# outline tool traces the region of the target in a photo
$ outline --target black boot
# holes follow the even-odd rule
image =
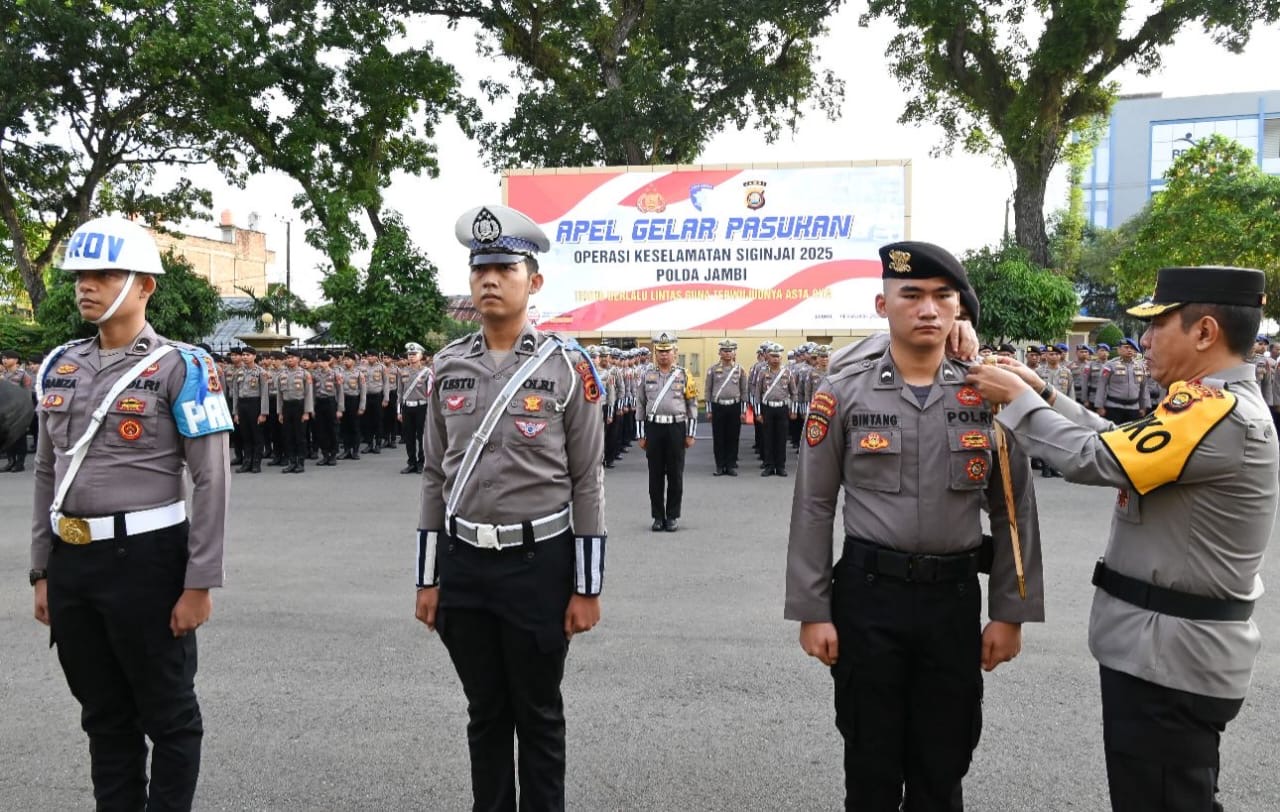
[[[294,463],[292,470],[292,473],[301,474],[305,472],[305,458],[299,457]]]
[[[411,474],[416,473],[416,465],[410,462],[405,468],[401,469],[400,474]]]
[[[289,474],[294,472],[296,464],[293,460],[290,460],[286,466],[281,469],[280,473],[285,474]]]
[[[261,473],[261,460],[254,460],[251,465],[249,472],[256,474]]]

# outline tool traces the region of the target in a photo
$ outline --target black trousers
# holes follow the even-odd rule
[[[362,426],[363,441],[372,448],[376,448],[377,441],[383,436],[382,430],[383,409],[382,402],[383,394],[370,392],[367,396]]]
[[[833,618],[839,639],[839,657],[832,669],[837,727],[845,741],[846,809],[877,811],[963,810],[962,782],[980,735],[982,694],[980,620],[981,591],[976,576],[948,584],[908,582],[859,570],[846,555],[836,564],[833,594]]]
[[[1137,408],[1106,407],[1106,411],[1105,418],[1118,425],[1128,423],[1139,419],[1140,413]]]
[[[382,425],[382,436],[389,446],[395,444],[400,436],[399,423],[397,419],[398,409],[398,392],[392,391],[388,397],[388,406],[383,410]]]
[[[763,426],[757,426],[762,432],[761,444],[762,460],[766,466],[782,470],[786,470],[787,438],[789,427],[789,412],[787,407],[772,407],[766,406],[762,408],[764,421]]]
[[[427,405],[424,403],[418,406],[408,407],[403,407],[403,421],[402,425],[408,465],[424,465],[423,440],[427,410]]]
[[[235,458],[243,461],[244,456],[241,433],[238,428],[230,433],[230,446]],[[231,398],[227,396],[226,401],[229,415],[236,413],[232,406]]]
[[[573,584],[573,539],[569,533],[534,545],[530,539],[525,546],[498,551],[481,550],[450,538],[439,553],[440,603],[436,626],[453,662],[468,700],[468,730],[474,810],[482,812],[565,809],[565,723],[561,687],[568,644],[562,627]],[[517,805],[516,772],[521,796]]]
[[[169,627],[170,614],[183,589],[187,559],[187,523],[161,530],[76,547],[55,539],[49,563],[48,593],[52,640],[71,691],[82,707],[81,726],[88,735],[92,783],[98,810],[190,810],[198,778],[203,727],[194,685],[197,663],[196,634],[174,639]],[[152,743],[150,783],[147,778],[147,738]]]
[[[612,412],[606,412],[607,416],[611,414],[613,420],[605,423],[605,460],[610,461],[617,459],[621,454],[621,442],[623,423],[623,414],[615,408]]]
[[[267,455],[273,458],[282,458],[285,453],[282,426],[279,420],[277,397],[273,393],[269,399],[269,414],[264,433],[267,447]]]
[[[1112,810],[1128,812],[1220,812],[1223,808],[1217,801],[1220,735],[1239,712],[1244,699],[1227,699],[1204,696],[1166,687],[1102,666],[1101,677],[1105,753]]]
[[[790,418],[788,414],[788,435],[790,443],[793,447],[798,449],[801,436],[803,421],[802,417]]]
[[[283,401],[283,424],[282,428],[283,440],[283,456],[291,461],[300,462],[305,459],[307,452],[305,424],[302,419],[305,405],[303,400]]]
[[[6,455],[10,463],[19,464],[25,464],[25,460],[27,455],[27,438],[25,434],[16,438],[5,450]]]
[[[686,449],[684,443],[687,430],[684,422],[661,424],[645,421],[646,453],[649,478],[649,494],[651,505],[651,516],[656,519],[678,519],[681,515],[683,488],[683,478]]]
[[[327,456],[336,455],[338,448],[337,419],[336,421],[337,402],[336,398],[328,397],[314,398],[314,405],[315,411],[312,422],[312,428],[314,440],[321,453]]]
[[[258,423],[258,419],[261,413],[259,399],[255,397],[239,399],[236,414],[239,419],[238,430],[241,440],[241,448],[244,462],[254,463],[262,461],[264,450],[263,426]]]
[[[360,440],[360,432],[359,428],[361,419],[359,412],[361,399],[359,395],[344,395],[343,415],[341,423],[343,449],[347,452],[357,452]]]
[[[711,416],[714,457],[717,469],[737,468],[741,425],[741,408],[740,404],[726,405],[713,404]]]

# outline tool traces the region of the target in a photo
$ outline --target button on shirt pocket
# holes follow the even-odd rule
[[[948,431],[950,444],[949,477],[949,487],[954,490],[978,490],[986,487],[991,475],[992,463],[992,449],[995,445],[992,429],[952,429]]]
[[[71,405],[76,394],[74,390],[54,390],[46,392],[39,408],[46,431],[54,447],[64,450],[70,447],[72,440],[71,435]]]
[[[897,429],[879,429],[850,432],[850,479],[855,486],[872,491],[898,493],[901,489],[902,458],[901,431]]]

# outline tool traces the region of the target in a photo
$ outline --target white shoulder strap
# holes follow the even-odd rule
[[[101,427],[107,411],[116,398],[146,369],[161,358],[176,348],[172,345],[166,344],[156,349],[139,361],[115,382],[92,415],[90,424],[69,451],[72,456],[70,464],[50,508],[51,514],[57,514],[79,470],[93,438]]]
[[[534,355],[526,360],[495,398],[479,427],[470,440],[446,505],[446,523],[456,515],[457,506],[482,452],[507,403],[540,365],[559,349],[559,342],[554,338],[549,337]]]

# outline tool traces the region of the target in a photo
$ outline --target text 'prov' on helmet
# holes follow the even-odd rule
[[[61,268],[67,271],[101,270],[114,269],[157,275],[164,273],[158,249],[150,233],[139,224],[119,217],[103,217],[91,220],[78,227],[68,241]]]

